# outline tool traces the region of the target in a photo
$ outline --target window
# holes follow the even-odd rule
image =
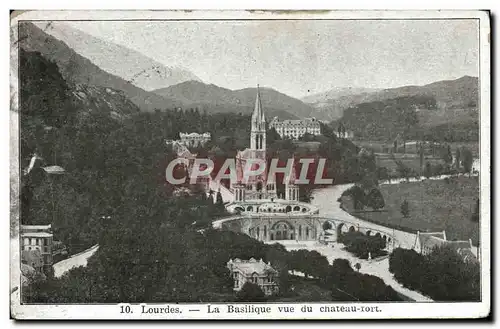
[[[252,283],[257,284],[258,280],[258,278],[257,274],[254,273],[252,276],[251,281]]]

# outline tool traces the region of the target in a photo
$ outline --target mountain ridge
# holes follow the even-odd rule
[[[153,91],[159,95],[182,103],[186,106],[207,110],[209,112],[240,112],[246,114],[252,113],[255,102],[257,88],[246,88],[234,90],[218,86],[214,84],[208,84],[197,81],[187,81],[182,83]],[[263,106],[266,110],[266,116],[269,118],[276,116],[282,119],[294,119],[308,117],[312,115],[314,109],[301,101],[271,88],[263,87],[259,87],[259,90]]]
[[[27,51],[36,51],[49,60],[56,63],[63,77],[68,83],[76,85],[81,84],[97,86],[121,91],[135,104],[143,111],[152,111],[155,109],[162,109],[178,107],[180,105],[171,100],[144,90],[123,79],[105,71],[88,59],[78,53],[62,41],[44,32],[40,28],[29,22],[23,22],[19,24],[19,33],[20,47]]]
[[[194,73],[183,67],[165,65],[138,51],[113,42],[96,37],[70,25],[60,22],[51,22],[49,27],[45,29],[45,32],[62,41],[79,54],[90,60],[96,65],[105,71],[109,73],[122,78],[147,91],[170,86],[184,81],[193,80],[202,81]],[[42,29],[41,23],[35,25]]]
[[[373,92],[363,92],[359,94],[344,95],[337,98],[324,100],[322,103],[316,103],[312,105],[316,109],[316,118],[327,120],[335,120],[340,119],[346,109],[365,103],[395,99],[401,97],[424,96],[435,97],[438,108],[445,111],[463,108],[472,108],[477,107],[478,101],[478,91],[479,85],[477,77],[467,76],[463,76],[456,79],[436,81],[425,85],[412,85],[383,89]]]

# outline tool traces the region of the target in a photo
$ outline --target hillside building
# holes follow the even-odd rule
[[[53,240],[53,234],[51,231],[51,224],[47,225],[21,225],[21,251],[30,251],[37,250],[40,252],[44,267],[48,267],[52,266],[53,260],[52,250]]]
[[[467,240],[459,241],[447,240],[445,231],[437,232],[423,232],[417,231],[416,247],[416,251],[424,255],[428,254],[432,252],[434,248],[441,247],[450,247],[457,251],[458,254],[466,261],[470,260],[474,261],[477,259],[475,254],[473,252],[473,247],[471,239]]]
[[[314,118],[309,118],[301,120],[284,120],[282,121],[275,117],[274,118],[269,125],[269,128],[274,128],[281,138],[285,138],[298,139],[307,133],[313,135],[321,135],[321,129],[320,122]]]
[[[275,279],[278,273],[275,269],[271,267],[270,263],[266,263],[261,259],[258,261],[253,258],[249,260],[241,260],[237,258],[235,259],[230,259],[227,263],[227,267],[231,272],[231,276],[234,281],[233,291],[240,291],[245,283],[248,282],[258,285],[266,295],[271,295],[278,291],[278,286],[275,281]]]
[[[187,147],[196,147],[205,145],[205,144],[211,140],[211,133],[207,132],[201,134],[192,132],[194,133],[180,133],[180,143]]]

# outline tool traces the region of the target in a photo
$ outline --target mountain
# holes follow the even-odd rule
[[[474,108],[478,105],[478,77],[464,76],[455,80],[445,80],[436,82],[422,86],[406,86],[397,88],[387,89],[373,93],[364,93],[360,95],[352,96],[353,101],[359,103],[375,101],[381,101],[398,97],[421,96],[429,96],[435,98],[439,109],[446,109]]]
[[[328,91],[307,96],[302,98],[301,100],[315,108],[315,117],[320,119],[329,121],[336,120],[342,117],[344,108],[334,101],[342,97],[347,97],[379,91],[380,89],[367,88],[341,87],[339,88],[335,88]]]
[[[20,159],[24,166],[35,151],[48,159],[53,160],[52,154],[56,153],[65,157],[67,149],[63,148],[57,152],[53,150],[61,145],[55,145],[53,138],[61,138],[65,144],[75,143],[78,134],[85,134],[86,130],[90,137],[98,139],[98,134],[106,135],[113,126],[117,126],[124,119],[141,110],[125,96],[123,92],[106,87],[92,86],[80,84],[68,84],[60,73],[58,66],[44,57],[38,52],[25,51],[22,47],[19,52],[19,81],[21,152]],[[103,128],[98,131],[94,128],[97,121]],[[94,146],[90,146],[89,151],[94,150]],[[75,162],[70,160],[66,164]],[[62,136],[65,131],[68,135]]]
[[[431,97],[435,98],[438,108],[444,111],[460,109],[469,109],[476,108],[478,103],[478,77],[465,76],[455,80],[445,80],[436,82],[422,86],[406,86],[375,91],[369,89],[363,90],[359,93],[346,94],[342,95],[342,90],[339,92],[328,92],[317,96],[312,95],[311,101],[317,100],[317,103],[312,104],[315,108],[315,115],[318,119],[331,120],[339,119],[347,108],[354,107],[360,104],[365,103],[381,101],[403,97]],[[354,93],[357,88],[353,88]],[[328,98],[330,94],[333,98]]]
[[[473,107],[463,108],[444,108],[436,99],[434,95],[421,95],[415,96],[405,96],[362,103],[348,108],[339,121],[348,130],[352,131],[357,139],[375,141],[375,140],[388,142],[393,140],[398,136],[404,136],[408,139],[441,141],[442,142],[471,142],[478,141],[479,135],[479,115],[477,109]],[[336,123],[332,124],[338,127]]]
[[[75,51],[88,59],[105,71],[122,78],[143,89],[150,90],[161,88],[191,80],[200,80],[195,74],[183,68],[172,66],[167,66],[152,59],[141,53],[120,45],[95,37],[61,22],[51,22],[49,26],[45,22],[35,24],[47,33],[64,42]]]
[[[109,88],[79,84],[74,86],[71,91],[72,97],[78,103],[78,107],[86,110],[86,112],[101,112],[108,113],[113,119],[122,119],[132,114],[139,112],[141,110],[125,96],[123,92]]]
[[[56,63],[64,79],[70,84],[78,85],[79,84],[91,85],[99,87],[110,88],[114,90],[119,90],[143,111],[152,111],[157,108],[162,109],[171,108],[180,106],[173,101],[160,96],[154,93],[148,92],[121,78],[103,70],[86,58],[80,55],[63,42],[44,32],[33,24],[28,22],[23,22],[19,24],[19,41],[20,47],[27,51],[35,51],[39,52],[46,58]]]
[[[306,96],[300,99],[304,102],[310,104],[317,104],[326,103],[331,100],[337,99],[341,97],[348,96],[357,95],[365,93],[371,93],[376,92],[382,89],[368,88],[342,87],[337,87],[339,88],[334,88],[325,92],[318,93]]]
[[[209,113],[220,112],[240,112],[244,114],[249,114],[253,111],[257,90],[257,88],[248,88],[237,90],[232,90],[224,88],[211,84],[207,84],[197,81],[188,81],[170,87],[154,90],[158,95],[183,103],[185,107],[197,108],[201,110],[205,110]],[[314,110],[310,105],[306,104],[301,101],[270,88],[259,88],[262,104],[266,111],[266,116],[269,118],[276,116],[282,119],[292,119],[309,117],[313,114]]]

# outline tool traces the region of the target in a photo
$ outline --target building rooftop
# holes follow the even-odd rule
[[[232,269],[237,269],[247,276],[251,276],[254,272],[261,275],[267,272],[277,273],[277,271],[270,266],[270,263],[266,263],[261,259],[258,261],[253,258],[249,260],[242,260],[238,258],[234,259],[230,259],[227,265],[232,267]]]
[[[472,251],[472,246],[471,241],[459,240],[447,240],[445,231],[440,232],[433,232],[423,233],[419,232],[418,236],[421,248],[425,248],[432,249],[436,247],[444,246],[448,246],[454,249],[456,249],[459,254],[463,256],[473,256],[475,257]]]
[[[46,238],[53,237],[53,235],[52,233],[44,232],[23,232],[22,234],[21,232],[21,237],[29,237],[42,238]]]
[[[28,231],[33,231],[46,230],[50,230],[51,228],[51,224],[46,224],[48,225],[21,225],[21,231],[25,232]]]
[[[59,166],[55,165],[53,166],[43,167],[43,170],[48,173],[51,174],[63,174],[65,172],[64,168],[63,168]]]
[[[436,245],[442,243],[438,240],[446,241],[446,236],[445,231],[440,231],[442,232],[423,232],[425,233],[419,232],[418,235],[419,241],[421,246],[428,246],[432,245],[431,249],[432,248]],[[433,239],[436,238],[438,239]]]
[[[285,125],[297,127],[306,126],[320,126],[319,121],[318,121],[314,119],[304,119],[300,120],[284,120],[282,121],[276,120],[271,123],[271,126],[278,125]]]

